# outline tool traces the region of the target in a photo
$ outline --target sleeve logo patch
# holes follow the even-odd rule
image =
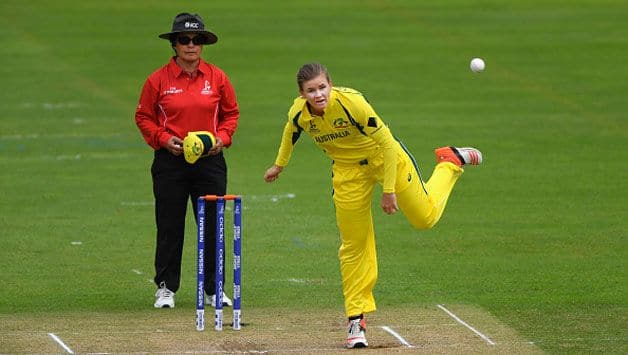
[[[369,117],[367,125],[369,127],[377,128],[377,118],[375,117]]]

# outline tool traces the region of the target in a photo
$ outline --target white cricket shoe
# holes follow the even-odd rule
[[[174,297],[175,293],[168,289],[164,285],[157,290],[155,294],[156,298],[154,305],[155,308],[174,308],[175,304]]]
[[[364,318],[349,320],[348,325],[348,333],[346,343],[346,347],[350,349],[353,348],[363,348],[368,347],[368,343],[365,336],[366,328],[366,324]]]
[[[223,292],[223,297],[222,295],[223,303],[223,307],[232,307],[233,304],[231,299]],[[216,303],[216,298],[215,294],[214,294],[210,296],[206,296],[206,304],[208,304],[212,307],[215,307]]]
[[[459,148],[450,146],[452,147],[442,147],[435,150],[436,159],[438,163],[445,162],[450,162],[455,164],[460,167],[464,165],[480,165],[483,160],[482,153],[478,149],[470,147],[465,147]]]

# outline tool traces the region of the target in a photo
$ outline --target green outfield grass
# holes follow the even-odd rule
[[[433,148],[443,145],[477,146],[484,152],[484,166],[465,169],[439,225],[431,231],[414,231],[401,215],[385,216],[378,207],[377,190],[374,206],[379,257],[378,305],[388,310],[433,308],[439,303],[484,310],[486,319],[497,320],[525,341],[548,353],[628,353],[627,273],[628,127],[627,111],[628,3],[619,0],[413,1],[182,1],[165,3],[146,1],[4,1],[0,5],[0,214],[0,318],[0,352],[23,352],[14,339],[14,321],[95,314],[139,314],[154,318],[152,272],[155,239],[150,172],[152,154],[135,125],[133,115],[144,79],[172,56],[169,44],[156,36],[170,29],[172,17],[179,11],[197,11],[221,40],[204,49],[204,57],[227,71],[236,89],[242,115],[232,148],[227,151],[230,192],[244,194],[243,303],[253,314],[273,314],[277,311],[336,313],[342,323],[342,299],[337,257],[338,238],[330,194],[330,162],[305,138],[299,142],[290,165],[275,184],[263,183],[263,172],[274,160],[287,110],[296,93],[295,72],[302,63],[319,60],[328,66],[335,84],[362,90],[394,133],[414,154],[426,179],[434,168]],[[193,332],[195,230],[189,216],[182,285],[177,297],[177,308],[188,309]],[[487,69],[474,75],[467,66],[472,57],[484,57]],[[327,334],[329,343],[338,345],[344,335],[341,327]],[[29,351],[49,352],[46,347]]]

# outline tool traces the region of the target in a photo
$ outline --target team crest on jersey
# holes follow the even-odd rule
[[[333,121],[333,125],[335,129],[343,129],[348,127],[349,124],[350,123],[343,118],[341,117],[339,118],[338,118]]]
[[[308,131],[311,133],[316,133],[320,132],[318,128],[316,126],[312,121],[309,121],[309,127]]]
[[[210,95],[212,91],[211,92],[211,87],[209,81],[206,80],[204,84],[204,86],[202,90],[201,89],[201,94],[204,95]]]

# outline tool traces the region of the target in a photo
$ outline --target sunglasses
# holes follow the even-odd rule
[[[207,38],[204,37],[206,36],[199,35],[194,37],[194,38],[182,35],[177,37],[177,42],[182,45],[187,45],[191,42],[195,45],[201,45],[207,43]]]

